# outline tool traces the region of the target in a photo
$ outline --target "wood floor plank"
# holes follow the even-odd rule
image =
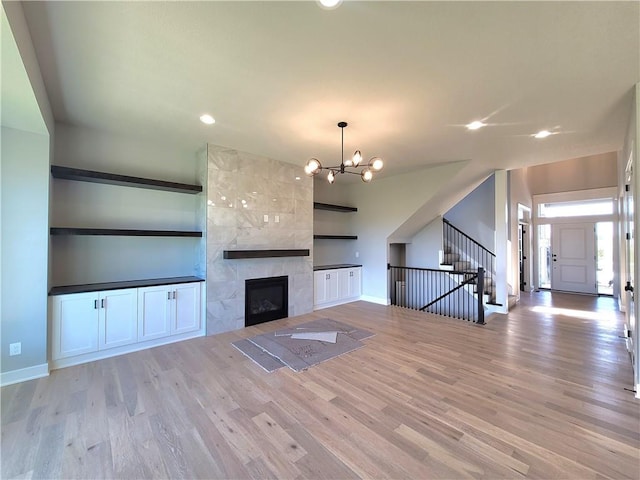
[[[623,320],[612,299],[563,294],[527,293],[509,315],[492,317],[485,326],[395,307],[356,302],[210,337],[204,337],[54,371],[51,376],[1,388],[1,478],[161,478],[306,479],[400,478],[417,479],[497,478],[640,479],[640,403],[629,390],[632,380],[631,364],[620,334]],[[230,345],[236,340],[297,325],[320,318],[330,318],[376,334],[364,340],[365,347],[297,373],[285,367],[269,375]]]

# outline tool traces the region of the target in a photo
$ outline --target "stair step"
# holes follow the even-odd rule
[[[459,271],[472,271],[472,266],[471,262],[467,261],[456,261],[452,264],[454,264],[454,268]]]
[[[460,255],[456,253],[446,253],[446,251],[443,255],[442,264],[452,264],[460,259]]]

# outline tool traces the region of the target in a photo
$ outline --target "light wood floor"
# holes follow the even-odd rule
[[[622,321],[611,301],[580,296],[536,293],[526,297],[511,313],[480,326],[406,310],[359,302],[213,337],[206,337],[52,372],[49,377],[2,388],[2,478],[332,478],[408,478],[413,479],[458,478],[640,478],[640,404],[629,390],[632,376],[629,358],[621,339]],[[365,347],[297,374],[285,368],[268,375],[230,345],[233,340],[327,316],[377,333],[365,342]]]

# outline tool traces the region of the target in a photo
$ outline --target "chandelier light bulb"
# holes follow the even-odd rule
[[[356,168],[360,163],[362,160],[362,155],[359,149],[354,152],[352,163]]]
[[[383,160],[379,157],[373,157],[369,162],[369,167],[376,171],[381,171],[384,165],[384,164]]]
[[[335,180],[335,175],[333,171],[331,170],[330,170],[327,176],[327,179],[330,184],[333,184]]]
[[[354,160],[347,158],[349,159],[344,160],[344,166],[347,167],[353,167],[358,165],[356,164],[354,164]]]
[[[369,168],[367,168],[362,171],[361,176],[362,180],[366,183],[372,182],[371,181],[373,177],[373,174]]]
[[[317,159],[313,158],[312,158],[307,161],[307,162],[304,168],[305,174],[309,176],[313,176],[317,174],[322,168],[322,167],[320,163]]]

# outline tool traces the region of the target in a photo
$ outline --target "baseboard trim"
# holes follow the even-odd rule
[[[366,295],[361,295],[360,300],[372,303],[388,306],[390,305],[390,299],[386,298],[377,297]]]
[[[45,377],[49,375],[49,366],[46,362],[45,364],[36,365],[31,367],[0,373],[0,386],[4,387],[5,386],[30,380]]]
[[[636,399],[640,399],[640,384],[637,384],[635,390],[635,397]]]
[[[158,346],[165,345],[195,338],[205,336],[204,326],[200,326],[202,327],[196,331],[173,335],[147,341],[99,351],[75,356],[51,360],[51,370],[55,370],[94,361],[99,360],[148,349]]]

